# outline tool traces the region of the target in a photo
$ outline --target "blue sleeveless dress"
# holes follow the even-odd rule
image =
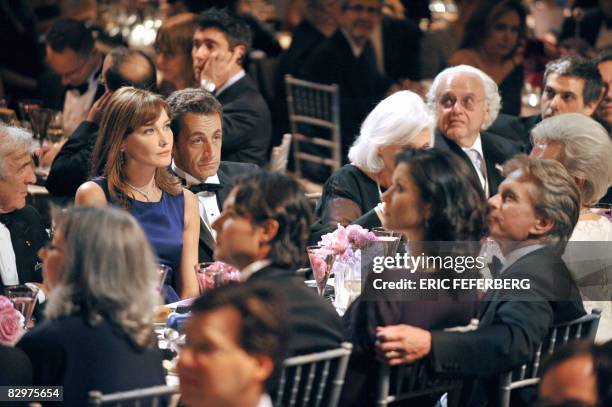
[[[174,302],[180,299],[176,291],[176,274],[180,269],[181,258],[183,243],[184,217],[184,194],[174,196],[162,191],[162,196],[159,202],[144,202],[128,199],[129,206],[128,211],[139,223],[143,229],[157,257],[158,263],[168,265],[171,269],[166,276],[164,291],[166,302]],[[112,201],[109,193],[107,180],[103,178],[96,178],[91,180],[102,188],[110,205],[117,206],[117,203]]]

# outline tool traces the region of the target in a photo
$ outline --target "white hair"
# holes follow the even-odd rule
[[[496,119],[499,113],[501,106],[501,98],[498,91],[498,87],[494,80],[480,69],[467,65],[459,65],[445,69],[436,76],[427,94],[427,101],[430,107],[433,111],[437,112],[437,97],[436,99],[437,90],[443,78],[450,74],[470,74],[478,76],[482,82],[485,94],[485,105],[488,112],[488,116],[482,124],[481,130],[486,130]]]
[[[348,157],[351,162],[370,172],[378,173],[385,167],[379,150],[384,146],[395,145],[403,146],[409,143],[425,129],[429,129],[433,135],[434,121],[433,113],[418,95],[410,91],[399,91],[381,101],[368,115],[362,124],[359,135],[349,150]]]
[[[19,151],[32,153],[34,147],[31,133],[27,130],[22,128],[7,125],[0,122],[0,179],[4,179],[6,175],[5,173],[6,169],[5,167],[6,159],[12,153]]]
[[[567,113],[548,118],[539,123],[532,131],[531,135],[533,146],[545,142],[557,142],[563,144],[563,151],[559,159],[572,177],[584,179],[585,183],[582,193],[582,204],[588,206],[596,204],[606,193],[612,182],[612,141],[608,133],[603,126],[596,121],[582,114],[576,113]]]

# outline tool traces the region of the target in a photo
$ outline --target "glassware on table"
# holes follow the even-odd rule
[[[383,228],[384,227],[377,227],[372,229],[372,232],[376,235],[378,243],[382,243],[383,249],[383,255],[386,257],[392,257],[396,255],[401,239],[401,233]]]
[[[336,254],[332,249],[320,246],[307,246],[307,251],[310,263],[317,286],[318,293],[323,297],[325,289],[328,280],[335,260]]]
[[[64,140],[63,123],[63,112],[54,110],[50,112],[51,116],[48,124],[47,131],[47,137],[50,143],[58,143]]]
[[[171,272],[172,268],[168,266],[163,264],[159,264],[157,268],[157,274],[158,278],[157,283],[157,288],[160,293],[163,288],[166,278],[166,277],[170,271]]]
[[[35,287],[31,287],[24,284],[22,285],[17,285],[5,287],[5,295],[13,304],[16,309],[24,316],[24,328],[27,329],[29,323],[35,306],[39,289]]]
[[[30,116],[29,114],[32,110],[42,108],[42,100],[34,99],[23,99],[18,102],[19,113],[20,115],[20,121],[28,123],[30,122]]]
[[[200,293],[222,286],[225,282],[225,264],[221,262],[204,262],[196,265],[195,268],[197,278],[200,290]]]
[[[42,108],[36,108],[29,111],[30,122],[32,126],[33,135],[35,139],[39,141],[42,147],[43,142],[47,136],[47,129],[50,122],[52,118],[54,112],[52,109]]]

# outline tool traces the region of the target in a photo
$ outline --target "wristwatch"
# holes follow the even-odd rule
[[[214,82],[210,80],[206,79],[202,79],[201,82],[201,87],[207,91],[211,93],[214,93],[216,86]]]

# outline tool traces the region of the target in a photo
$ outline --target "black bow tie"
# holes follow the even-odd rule
[[[72,85],[68,85],[66,86],[66,90],[77,90],[77,92],[81,95],[88,91],[89,85],[89,81],[87,81],[77,86]]]
[[[200,192],[215,192],[223,188],[220,184],[212,183],[202,183],[200,184],[195,184],[188,187],[189,190],[195,194],[199,193]]]
[[[488,265],[489,271],[490,271],[493,278],[498,278],[503,267],[503,263],[502,262],[497,256],[493,256],[492,260]]]
[[[7,226],[7,228],[12,224],[13,218],[13,213],[11,212],[12,213],[0,214],[0,223],[1,223]]]

